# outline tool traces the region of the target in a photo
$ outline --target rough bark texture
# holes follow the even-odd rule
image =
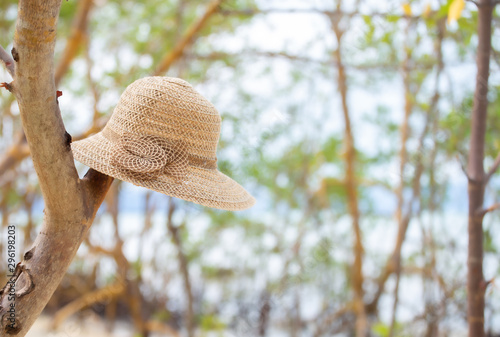
[[[491,46],[491,30],[493,6],[491,0],[480,0],[478,8],[479,13],[478,22],[478,47],[476,63],[477,69],[476,83],[471,124],[471,133],[469,153],[468,172],[469,181],[468,185],[469,209],[468,232],[469,236],[468,247],[468,271],[467,286],[469,337],[484,337],[484,297],[486,285],[483,273],[483,230],[482,223],[484,214],[482,210],[484,198],[485,177],[484,166],[484,150],[488,101],[487,100],[489,71],[489,62]]]
[[[14,41],[15,79],[13,83],[13,92],[18,102],[24,130],[45,203],[44,221],[39,234],[30,250],[24,256],[24,260],[17,265],[15,276],[15,323],[9,320],[10,303],[8,297],[10,286],[6,286],[0,295],[1,311],[0,309],[1,323],[0,336],[7,336],[11,335],[24,336],[40,314],[60,282],[84,238],[107,191],[113,179],[90,169],[84,179],[80,180],[75,168],[70,148],[71,137],[66,133],[59,110],[56,94],[53,59],[57,22],[61,0],[37,1],[20,0],[18,10],[18,17]]]

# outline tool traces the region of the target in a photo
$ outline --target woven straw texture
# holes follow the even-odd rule
[[[252,206],[256,201],[246,190],[233,180],[217,170],[216,150],[219,138],[221,120],[218,112],[212,104],[198,93],[190,84],[181,79],[165,77],[147,77],[136,81],[129,85],[122,95],[110,119],[102,131],[86,139],[71,144],[73,154],[76,160],[104,174],[168,195],[210,207],[227,210],[243,210]]]

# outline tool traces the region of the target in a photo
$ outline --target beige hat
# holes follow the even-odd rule
[[[110,119],[102,131],[86,139],[71,144],[74,158],[84,164],[102,173],[167,195],[210,207],[227,210],[241,210],[249,208],[255,203],[255,199],[241,186],[233,180],[217,170],[216,148],[219,140],[221,119],[214,105],[204,98],[188,83],[181,79],[165,77],[147,77],[136,81],[129,85],[122,95]]]

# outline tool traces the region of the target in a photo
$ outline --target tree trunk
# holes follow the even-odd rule
[[[483,230],[482,223],[484,214],[482,210],[484,198],[485,174],[483,165],[488,101],[487,101],[490,54],[491,44],[491,31],[493,4],[488,0],[480,0],[478,7],[479,14],[478,19],[478,36],[477,69],[476,84],[471,122],[471,134],[468,163],[468,186],[469,208],[468,232],[469,236],[468,255],[468,266],[467,289],[469,333],[469,337],[484,337],[484,297],[486,285],[483,273]]]
[[[42,311],[60,282],[84,238],[113,179],[90,169],[84,179],[79,180],[70,149],[71,136],[66,133],[57,102],[53,60],[57,21],[61,4],[60,0],[33,1],[21,0],[19,5],[13,52],[15,63],[14,81],[10,88],[18,101],[23,127],[30,150],[45,204],[44,223],[32,247],[24,256],[23,262],[18,263],[11,281],[15,284],[15,288],[8,283],[0,293],[0,312],[1,320],[0,336],[7,336],[11,335],[24,336]],[[9,299],[10,292],[15,292],[15,300]]]

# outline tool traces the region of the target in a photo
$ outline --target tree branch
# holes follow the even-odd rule
[[[10,307],[9,297],[4,294],[0,297],[0,313],[1,321],[0,336],[16,335],[24,337],[49,300],[60,282],[84,238],[113,179],[91,169],[81,181],[78,176],[69,144],[71,140],[64,127],[56,97],[53,59],[57,22],[61,4],[61,0],[34,1],[20,0],[19,4],[14,45],[16,51],[17,73],[13,91],[18,102],[24,130],[40,185],[45,204],[44,220],[39,234],[29,252],[19,264],[21,273],[16,283],[16,288],[25,291],[21,294],[16,292],[15,307],[15,322],[9,321],[7,313]]]
[[[357,156],[354,140],[354,134],[352,129],[350,112],[348,104],[347,77],[343,64],[342,43],[342,38],[345,31],[340,27],[339,22],[336,18],[330,15],[330,23],[337,42],[337,47],[334,53],[334,58],[337,65],[337,84],[341,99],[344,124],[345,168],[345,185],[347,196],[347,206],[349,214],[351,218],[354,237],[353,253],[354,257],[350,274],[354,296],[354,311],[356,315],[355,334],[358,337],[367,336],[368,324],[364,302],[364,287],[363,260],[364,250],[360,220],[358,189],[359,188],[356,173]],[[337,4],[339,11],[341,4],[341,0]]]
[[[489,181],[500,165],[500,153],[499,153],[496,158],[491,168],[490,169],[486,174],[486,175],[484,179],[484,185],[488,184]]]
[[[193,42],[196,34],[203,28],[205,24],[208,20],[218,9],[222,1],[223,0],[212,0],[208,5],[206,10],[204,14],[188,28],[186,32],[181,39],[175,46],[160,62],[157,68],[154,73],[155,76],[163,74],[168,70],[173,63],[182,56],[186,48],[188,48]]]
[[[456,155],[456,158],[460,165],[462,171],[466,177],[468,181],[468,182],[477,183],[478,181],[478,180],[471,178],[464,163],[463,162],[460,158],[459,155]]]
[[[401,15],[389,13],[378,12],[366,13],[362,13],[358,11],[345,12],[338,9],[334,10],[324,10],[316,8],[275,8],[265,9],[265,10],[249,8],[250,9],[221,9],[220,14],[227,16],[233,15],[248,16],[252,16],[262,14],[314,14],[325,15],[331,18],[336,17],[352,18],[354,17],[367,15],[373,18],[377,17],[378,18],[389,19],[387,18],[407,19],[412,21],[423,20],[423,15]]]
[[[496,203],[487,208],[479,210],[477,213],[477,215],[479,215],[481,217],[485,215],[489,212],[493,211],[499,208],[500,208],[500,203]]]
[[[395,246],[380,275],[377,282],[377,289],[373,298],[366,306],[369,314],[375,313],[380,298],[384,291],[385,285],[390,275],[395,272],[398,274],[401,268],[401,253],[403,245],[412,215],[412,205],[420,196],[420,179],[424,170],[423,154],[425,139],[429,129],[432,119],[438,120],[437,108],[440,98],[439,83],[444,67],[442,52],[445,28],[443,20],[437,27],[437,33],[438,39],[435,48],[437,59],[437,66],[435,78],[435,91],[426,113],[426,117],[423,130],[419,137],[417,152],[418,154],[416,161],[412,163],[415,169],[412,186],[412,196],[410,200],[406,205],[407,210],[404,216],[402,211],[403,205],[402,199],[398,203],[398,208],[396,212],[396,216],[398,223],[398,229]],[[410,113],[407,109],[411,109],[411,102],[407,100],[405,104],[406,114]],[[401,162],[406,161],[406,149],[405,152],[400,151]],[[405,96],[412,94],[409,90],[409,83],[405,83],[406,91]],[[400,174],[402,179],[404,167],[400,167]],[[408,67],[404,67],[405,72],[409,71]]]
[[[15,76],[15,67],[14,60],[5,50],[1,45],[0,48],[0,58],[3,62],[7,70],[14,80]]]
[[[67,204],[78,204],[83,205],[82,194],[74,193],[81,188],[67,137],[56,98],[53,58],[56,33],[56,27],[60,5],[60,1],[52,0],[41,3],[36,3],[25,1],[20,1],[14,46],[19,56],[18,70],[14,87],[14,93],[18,101],[23,126],[30,149],[35,169],[38,175],[40,186],[47,210],[53,217],[65,212]]]
[[[120,296],[124,292],[125,288],[125,282],[119,279],[118,280],[104,287],[84,294],[78,298],[67,304],[62,308],[57,311],[52,320],[51,324],[53,329],[57,329],[67,318],[76,313],[84,308],[99,302],[102,302]]]
[[[30,150],[25,137],[24,132],[20,132],[20,134],[17,138],[16,142],[10,146],[0,159],[0,177],[10,170],[14,168],[21,162],[25,159],[30,156]],[[78,135],[72,137],[73,141],[84,139],[95,133],[100,131],[104,126],[109,118],[104,117],[96,120],[94,122],[90,127],[90,128]],[[6,182],[0,179],[0,186]]]
[[[20,132],[18,136],[16,136],[16,140],[14,144],[9,147],[5,153],[0,159],[0,176],[1,176],[10,169],[25,158],[29,156],[29,148],[27,144],[26,139],[23,132]]]
[[[77,54],[79,46],[81,45],[84,40],[86,27],[87,25],[89,13],[92,7],[93,0],[82,0],[78,2],[78,6],[72,26],[71,33],[61,57],[58,63],[55,73],[55,83],[58,84],[68,69],[71,63]]]
[[[84,0],[79,2],[73,25],[72,26],[72,32],[67,42],[61,57],[58,62],[55,74],[55,84],[57,85],[61,80],[67,71],[70,65],[77,53],[78,48],[84,39],[84,33],[88,19],[88,15],[92,6],[93,0]],[[17,142],[10,147],[0,160],[0,176],[15,166],[30,155],[29,147],[27,145],[25,136],[22,133],[22,142]],[[7,68],[14,78],[14,68],[13,59],[0,47],[0,58],[7,64],[6,60],[4,59],[11,60],[12,69]],[[91,129],[95,131],[94,125]],[[78,136],[73,138],[77,140]],[[84,135],[89,133],[87,131]]]

